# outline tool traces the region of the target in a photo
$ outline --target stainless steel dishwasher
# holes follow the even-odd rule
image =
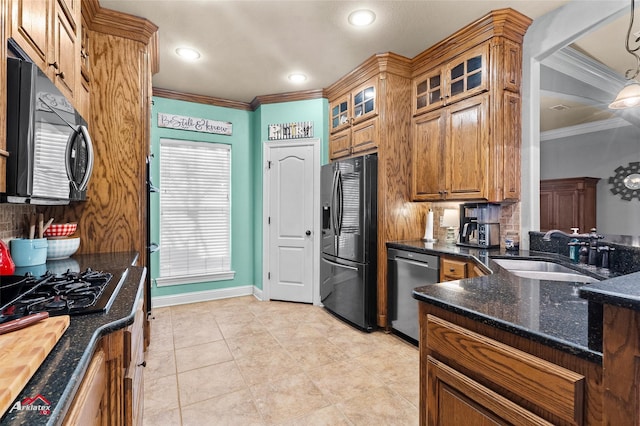
[[[389,248],[387,249],[388,272],[388,316],[393,332],[417,345],[419,338],[418,309],[418,301],[411,296],[414,288],[439,282],[439,256]]]

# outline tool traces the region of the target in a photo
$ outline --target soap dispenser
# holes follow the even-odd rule
[[[570,260],[574,263],[578,263],[579,259],[580,243],[577,237],[578,235],[579,228],[571,228],[572,232],[571,237],[572,237],[569,243],[568,242],[569,248],[569,256]]]

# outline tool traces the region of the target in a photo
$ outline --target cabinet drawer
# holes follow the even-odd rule
[[[140,363],[144,360],[144,345],[143,320],[144,313],[142,307],[142,298],[138,303],[138,308],[135,315],[134,323],[128,327],[124,332],[124,356],[123,354],[124,368],[126,369],[130,367],[130,365],[136,365]]]
[[[471,331],[432,315],[427,315],[427,334],[426,345],[434,358],[456,364],[455,369],[463,369],[469,377],[483,384],[491,383],[496,389],[501,389],[571,424],[582,424],[583,416],[585,377],[579,374]]]
[[[124,378],[125,406],[125,424],[130,425],[137,425],[142,424],[143,412],[143,404],[144,372],[142,366],[132,363]]]
[[[466,262],[462,261],[458,261],[450,259],[442,258],[441,261],[441,281],[445,281],[461,279],[467,278],[467,266]]]
[[[377,148],[377,118],[373,118],[353,127],[352,134],[352,153],[358,153],[371,150]]]

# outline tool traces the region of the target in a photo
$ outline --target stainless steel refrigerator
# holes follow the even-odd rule
[[[340,318],[365,331],[372,331],[376,326],[377,274],[377,155],[366,155],[334,162],[322,167],[321,173],[322,243],[320,272],[321,276],[320,292],[321,300],[325,308]]]

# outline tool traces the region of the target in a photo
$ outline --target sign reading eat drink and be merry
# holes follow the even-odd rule
[[[227,135],[232,135],[232,123],[201,118],[183,116],[170,114],[158,113],[158,127],[170,128],[174,129],[185,130],[209,133]]]

